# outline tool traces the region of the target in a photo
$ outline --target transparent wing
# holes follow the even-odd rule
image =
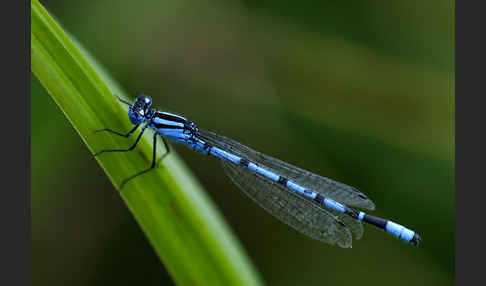
[[[374,210],[375,205],[366,195],[354,188],[325,177],[320,176],[287,163],[272,157],[265,155],[224,136],[205,130],[200,130],[200,136],[207,141],[221,148],[232,152],[239,155],[243,156],[249,160],[255,162],[288,178],[303,186],[305,186],[323,195],[341,203],[351,206]]]
[[[280,185],[275,184],[274,182],[241,166],[236,165],[225,160],[221,160],[223,166],[227,174],[243,193],[275,217],[299,231],[315,239],[331,244],[336,244],[343,248],[351,247],[352,242],[351,233],[343,223],[335,216],[311,202],[290,192]]]
[[[332,244],[337,244],[342,247],[351,247],[351,230],[357,239],[361,238],[363,233],[363,228],[361,222],[353,219],[341,213],[332,210],[328,211],[319,207],[314,203],[306,199],[295,194],[284,187],[258,174],[253,173],[244,167],[235,165],[222,159],[223,167],[228,175],[232,180],[240,189],[244,193],[262,207],[280,220],[301,232],[315,239]],[[231,152],[246,159],[264,166],[269,169],[286,176],[306,186],[312,186],[309,184],[303,184],[302,181],[296,180],[297,176],[293,172],[291,177],[288,172],[281,172],[279,167],[269,168],[267,162],[271,159],[281,162],[302,172],[300,175],[313,174],[297,168],[278,160],[259,153],[233,140],[217,134],[202,130],[200,133],[200,137],[209,143],[224,150]],[[314,187],[310,187],[314,190],[319,191]]]
[[[328,210],[333,214],[347,226],[354,235],[356,239],[360,239],[363,235],[364,229],[362,224],[361,221],[353,219],[347,215],[337,211],[333,210]]]

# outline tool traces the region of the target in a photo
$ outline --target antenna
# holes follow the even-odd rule
[[[119,101],[129,106],[131,106],[131,103],[128,102],[124,100],[117,95],[113,94],[118,98]]]

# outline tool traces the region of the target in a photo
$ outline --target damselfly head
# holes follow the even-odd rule
[[[151,106],[152,102],[152,100],[150,96],[143,94],[139,94],[136,98],[134,102],[130,107],[128,113],[130,121],[134,124],[139,124],[149,119],[147,116],[149,115],[149,110]]]

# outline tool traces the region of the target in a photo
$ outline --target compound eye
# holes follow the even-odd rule
[[[152,100],[150,96],[143,94],[141,94],[137,96],[137,101],[144,103],[146,105],[150,106],[152,102]]]

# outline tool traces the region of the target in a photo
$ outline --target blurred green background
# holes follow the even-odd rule
[[[275,1],[148,1],[51,1],[40,1],[63,27],[80,41],[130,94],[145,93],[152,95],[156,107],[185,115],[204,128],[222,133],[258,150],[319,174],[336,179],[359,188],[375,202],[377,209],[373,214],[394,220],[417,231],[424,240],[416,249],[368,225],[361,240],[354,241],[352,249],[342,249],[312,240],[281,223],[243,196],[224,174],[217,161],[195,153],[185,147],[172,145],[189,166],[216,203],[268,285],[453,285],[454,277],[454,12],[451,1]],[[33,75],[31,93],[32,214],[31,219],[31,276],[33,285],[171,285],[172,281],[116,191],[68,121]]]

